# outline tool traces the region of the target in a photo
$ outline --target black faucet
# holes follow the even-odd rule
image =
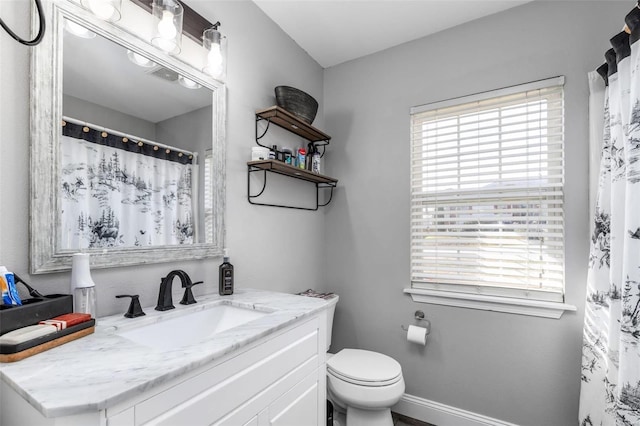
[[[202,283],[202,281],[193,283],[187,273],[181,270],[175,270],[170,272],[167,276],[162,278],[159,292],[158,303],[155,310],[162,311],[173,309],[175,308],[172,299],[172,283],[175,276],[177,276],[181,279],[182,288],[185,288],[185,294],[180,304],[189,304],[196,303],[191,291],[191,286]]]
[[[119,298],[130,297],[131,301],[128,309],[124,316],[128,318],[133,318],[146,315],[143,311],[140,305],[139,299],[139,295],[117,295],[114,297]]]

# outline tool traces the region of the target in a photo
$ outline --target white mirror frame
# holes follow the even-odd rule
[[[70,270],[72,254],[79,251],[91,254],[91,268],[100,268],[202,259],[222,255],[224,245],[225,195],[226,88],[224,84],[212,78],[179,59],[170,56],[129,32],[121,25],[117,26],[100,20],[70,0],[43,0],[43,4],[47,25],[47,30],[41,44],[31,49],[30,127],[31,140],[30,227],[31,273],[36,274]],[[214,229],[211,243],[198,243],[187,245],[74,250],[58,250],[56,240],[61,225],[59,215],[59,193],[60,171],[59,167],[62,111],[63,23],[65,18],[81,24],[92,31],[129,49],[145,54],[158,63],[212,90],[213,128],[213,189]],[[32,25],[37,29],[38,19],[34,8],[32,12]]]

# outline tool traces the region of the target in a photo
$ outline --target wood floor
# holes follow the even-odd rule
[[[392,412],[392,417],[394,422],[394,426],[436,426],[425,422],[405,416]]]

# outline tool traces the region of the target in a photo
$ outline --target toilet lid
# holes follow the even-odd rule
[[[378,386],[392,384],[401,379],[401,367],[399,363],[391,357],[371,351],[355,349],[344,349],[339,352],[327,360],[327,369],[329,373],[339,378],[349,382],[366,386]]]

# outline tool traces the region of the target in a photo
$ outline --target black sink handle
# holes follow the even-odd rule
[[[139,295],[116,295],[115,298],[122,298],[129,297],[131,298],[131,302],[127,311],[124,316],[128,318],[133,318],[146,315],[143,311],[140,304],[139,299]]]
[[[198,281],[200,282],[190,283],[188,285],[184,285],[182,286],[186,289],[185,290],[182,300],[181,299],[180,304],[187,305],[197,303],[197,302],[194,297],[191,289],[194,285],[201,284],[204,282],[202,281]]]

